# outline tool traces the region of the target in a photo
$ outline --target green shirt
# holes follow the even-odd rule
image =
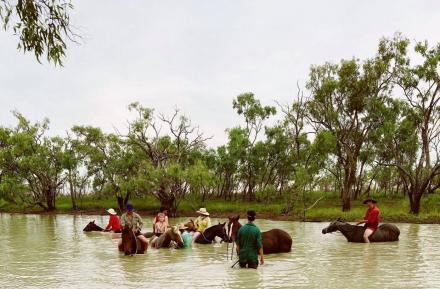
[[[131,217],[128,216],[127,213],[124,213],[121,217],[120,221],[122,229],[127,223],[131,228],[141,231],[140,230],[142,229],[143,223],[142,219],[138,213],[133,212]]]
[[[257,226],[252,223],[247,223],[238,230],[237,236],[236,243],[239,247],[239,256],[240,262],[244,262],[249,261],[254,262],[258,262],[258,251],[263,247],[262,240],[262,235],[260,230]]]

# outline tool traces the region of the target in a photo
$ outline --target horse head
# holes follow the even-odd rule
[[[133,252],[137,251],[136,250],[136,238],[132,229],[127,223],[122,229],[121,231],[122,245],[122,251],[123,251],[125,255],[133,255]]]
[[[227,226],[227,238],[228,242],[232,242],[235,241],[237,233],[241,225],[239,221],[240,216],[238,214],[237,216],[228,218],[229,220]]]
[[[171,238],[171,240],[177,243],[177,248],[182,248],[184,245],[183,239],[182,238],[181,233],[178,227],[176,226],[172,226],[168,231],[169,234]]]
[[[215,227],[214,236],[219,237],[225,242],[228,242],[229,239],[228,236],[226,229],[226,221],[225,223],[221,223],[219,222],[218,224],[213,227]]]
[[[339,230],[339,226],[344,223],[343,219],[339,218],[337,220],[333,221],[326,227],[322,229],[322,234],[325,234],[334,232]]]
[[[103,231],[104,229],[95,224],[95,220],[94,220],[90,222],[89,222],[83,230],[85,232],[99,231]]]

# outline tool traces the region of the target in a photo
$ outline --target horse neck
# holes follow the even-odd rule
[[[349,241],[353,240],[355,238],[355,234],[359,227],[359,226],[352,225],[347,223],[342,223],[344,224],[338,225],[338,229],[346,238]]]
[[[240,222],[237,221],[237,222],[232,223],[233,227],[232,230],[233,228],[233,232],[231,234],[231,238],[233,238],[235,240],[237,236],[238,232],[241,227],[242,226]],[[234,229],[235,227],[235,231]]]
[[[209,228],[207,228],[203,234],[203,236],[204,236],[206,240],[211,241],[215,238],[216,234],[217,226],[219,225],[214,225],[216,226],[213,226]]]

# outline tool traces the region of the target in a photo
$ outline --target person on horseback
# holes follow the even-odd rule
[[[368,208],[365,215],[363,220],[357,220],[357,225],[362,224],[366,224],[364,225],[366,229],[363,236],[365,243],[370,243],[369,236],[373,234],[377,229],[379,225],[379,221],[380,211],[378,207],[377,206],[377,201],[371,198],[367,198],[362,204],[366,204]]]
[[[250,268],[257,269],[258,265],[258,254],[260,257],[260,264],[263,265],[264,263],[263,246],[262,234],[260,230],[254,223],[256,216],[256,212],[252,210],[247,212],[248,223],[242,226],[239,230],[237,234],[236,241],[237,253],[239,257],[239,264],[241,268]]]
[[[153,223],[153,233],[159,233],[157,232],[156,231],[156,223],[159,222],[159,215],[162,214],[165,216],[165,222],[167,226],[168,227],[169,227],[168,216],[168,209],[164,207],[161,207],[159,212],[157,216],[154,218]]]
[[[137,238],[147,246],[148,246],[148,239],[140,233],[143,225],[143,223],[142,219],[139,214],[135,213],[133,205],[129,203],[126,207],[127,211],[121,217],[121,226],[124,227],[127,223],[131,229],[132,228],[133,232]]]
[[[110,216],[108,224],[105,229],[104,231],[112,231],[115,233],[121,233],[121,227],[119,218],[116,212],[113,208],[109,208],[111,209],[106,210],[109,214]]]
[[[168,227],[168,222],[166,222],[166,215],[162,213],[159,213],[157,217],[158,217],[158,221],[156,222],[154,226],[154,230],[153,232],[157,235],[163,234],[169,226]]]
[[[211,227],[211,221],[209,215],[209,214],[206,209],[207,208],[201,208],[197,211],[196,211],[199,215],[195,221],[194,222],[195,227],[196,231],[194,234],[192,241],[192,245],[194,245],[197,238],[200,237],[207,228]]]

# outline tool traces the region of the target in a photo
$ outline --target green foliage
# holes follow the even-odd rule
[[[69,14],[73,7],[70,1],[60,0],[21,0],[17,1],[5,0],[0,0],[0,18],[3,23],[3,27],[6,31],[11,26],[15,35],[18,35],[19,39],[18,49],[27,52],[33,52],[36,58],[40,62],[41,56],[46,55],[47,60],[55,64],[62,65],[62,59],[65,55],[65,52],[67,48],[66,39],[72,40],[76,35],[72,32],[71,27]]]

